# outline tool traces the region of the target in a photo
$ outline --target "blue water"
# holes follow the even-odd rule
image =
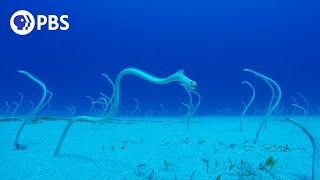
[[[15,1],[5,0],[0,3],[0,179],[190,179],[273,179],[311,179],[312,172],[319,176],[318,168],[312,171],[312,162],[319,163],[319,157],[312,161],[312,154],[319,155],[319,142],[313,139],[319,138],[320,90],[320,1],[278,0],[139,0],[63,1],[41,0]],[[117,117],[98,123],[74,123],[60,149],[58,143],[69,120],[80,115],[101,116],[101,106],[90,112],[92,106],[86,96],[91,96],[96,100],[101,97],[99,93],[104,93],[111,98],[112,87],[100,73],[107,73],[114,81],[119,72],[128,67],[134,67],[159,77],[167,77],[183,69],[186,76],[199,84],[196,90],[201,96],[201,104],[193,116],[185,116],[187,109],[181,103],[188,103],[189,99],[185,89],[177,83],[162,85],[152,84],[134,76],[126,76],[121,82],[120,105]],[[9,21],[12,14],[21,9],[28,10],[34,15],[69,15],[70,28],[66,31],[35,30],[26,36],[19,36],[10,29]],[[271,91],[264,81],[242,70],[248,67],[271,78],[281,86],[283,96],[273,115],[261,129],[261,133],[255,144],[254,137],[260,124],[265,117],[271,96]],[[41,96],[42,92],[38,85],[17,71],[28,71],[45,83],[53,95],[50,103],[32,117],[28,115]],[[245,80],[251,82],[256,88],[256,98],[243,119],[241,114],[252,93],[248,86],[240,83]],[[309,138],[299,128],[282,120],[289,116],[306,128],[314,138]],[[19,130],[23,122],[28,122],[19,137]],[[16,106],[22,93],[24,98],[20,106]],[[310,139],[318,146],[313,150]],[[243,121],[243,132],[238,126]],[[295,108],[292,103],[303,108]],[[69,111],[74,106],[74,112]],[[91,118],[81,118],[86,121]]]
[[[251,0],[240,1],[230,0],[172,1],[164,0],[148,1],[144,0],[132,1],[79,1],[75,2],[35,1],[22,2],[5,0],[1,2],[0,11],[0,63],[0,80],[1,84],[0,107],[4,108],[3,101],[17,101],[18,97],[17,92],[23,92],[27,100],[34,100],[39,97],[38,88],[25,78],[15,72],[19,69],[27,70],[43,80],[54,94],[52,111],[65,111],[65,106],[75,105],[80,114],[84,114],[89,110],[86,95],[98,96],[101,91],[110,92],[110,87],[99,75],[105,72],[113,78],[125,67],[137,67],[158,76],[167,76],[183,68],[186,74],[198,83],[198,90],[203,100],[197,114],[218,114],[220,109],[231,108],[233,114],[239,114],[243,109],[241,101],[247,101],[250,95],[250,90],[239,83],[244,80],[250,80],[257,88],[257,98],[255,105],[263,110],[270,97],[270,92],[263,82],[242,71],[243,68],[252,68],[271,77],[281,85],[284,93],[282,104],[287,113],[291,112],[292,96],[296,96],[296,92],[300,92],[306,96],[312,105],[312,112],[316,113],[316,107],[320,100],[319,70],[320,64],[320,14],[318,1],[287,1],[264,0],[259,2]],[[159,104],[163,104],[171,114],[178,113],[180,103],[188,100],[185,93],[178,85],[156,86],[134,77],[124,79],[121,102],[126,110],[134,107],[133,98],[138,98],[144,111],[159,109]],[[24,37],[18,36],[11,31],[8,20],[14,11],[25,8],[34,14],[69,14],[70,29],[65,32],[60,31],[54,32],[46,30],[32,33]]]

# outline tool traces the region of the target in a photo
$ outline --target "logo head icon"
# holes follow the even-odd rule
[[[10,23],[11,28],[16,34],[21,35],[25,35],[30,33],[34,28],[35,24],[35,20],[33,16],[30,12],[24,10],[20,10],[16,12],[11,16]]]

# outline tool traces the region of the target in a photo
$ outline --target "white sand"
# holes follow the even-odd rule
[[[185,124],[180,121],[183,119],[165,118],[145,118],[129,123],[96,124],[84,123],[76,123],[70,131],[61,150],[61,155],[57,157],[52,156],[59,137],[67,121],[44,121],[40,123],[28,125],[22,135],[21,142],[29,147],[25,150],[16,151],[13,145],[15,134],[21,122],[0,122],[0,179],[144,179],[193,179],[238,179],[242,176],[242,179],[291,179],[311,179],[312,146],[306,136],[298,129],[289,123],[277,121],[269,122],[267,129],[262,131],[260,139],[256,145],[252,143],[256,129],[262,117],[253,117],[245,119],[244,126],[245,130],[242,134],[239,130],[239,117],[196,117],[191,125],[189,135],[185,131]],[[306,123],[307,127],[314,133],[320,134],[320,118],[311,118],[307,120],[297,117],[296,119]],[[275,159],[274,167],[259,168],[259,163],[265,164],[266,159],[271,156]],[[145,122],[151,120],[164,122]]]

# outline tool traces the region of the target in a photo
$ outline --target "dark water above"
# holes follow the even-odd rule
[[[316,113],[320,98],[319,72],[320,62],[320,12],[319,1],[256,1],[248,0],[242,1],[228,0],[210,1],[206,0],[196,1],[148,1],[144,0],[134,1],[88,1],[66,2],[38,1],[19,2],[6,0],[1,2],[0,11],[0,80],[1,84],[0,109],[5,109],[4,101],[17,101],[19,91],[25,94],[24,113],[29,108],[29,100],[35,101],[40,95],[40,89],[27,79],[15,72],[20,68],[32,73],[47,84],[48,88],[54,93],[52,111],[65,113],[65,106],[75,105],[79,114],[88,112],[90,106],[85,96],[89,95],[97,97],[101,91],[111,94],[110,87],[99,74],[106,73],[114,79],[124,67],[137,67],[158,76],[165,77],[183,68],[187,76],[196,81],[199,86],[197,91],[202,95],[202,102],[198,114],[218,114],[229,108],[233,114],[240,114],[243,108],[241,102],[248,101],[251,91],[240,82],[247,79],[256,86],[257,96],[254,106],[263,110],[270,99],[270,92],[264,82],[241,70],[245,68],[252,68],[271,77],[281,85],[284,95],[282,105],[287,113],[291,112],[292,96],[299,92],[305,95],[311,103],[311,112]],[[134,108],[134,97],[139,100],[143,112],[161,110],[160,103],[171,113],[179,113],[180,103],[188,101],[187,96],[183,89],[176,84],[164,86],[153,85],[134,77],[127,77],[122,84],[121,102],[124,112]],[[9,24],[10,15],[18,9],[25,9],[35,14],[69,14],[70,30],[53,32],[48,31],[34,32],[24,37],[18,36],[11,31]],[[296,97],[303,106],[303,101]]]

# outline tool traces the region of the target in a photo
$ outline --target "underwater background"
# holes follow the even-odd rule
[[[291,96],[299,92],[305,95],[312,105],[312,112],[317,113],[317,107],[320,101],[319,69],[320,65],[320,2],[311,0],[303,1],[295,0],[291,1],[285,0],[280,1],[270,0],[255,1],[251,0],[240,1],[232,0],[170,1],[166,0],[110,1],[11,1],[6,0],[1,2],[0,11],[0,50],[0,80],[1,84],[0,107],[4,108],[3,100],[14,101],[18,99],[18,92],[24,93],[26,99],[32,100],[39,96],[38,88],[15,72],[19,69],[27,70],[44,81],[54,94],[52,111],[63,114],[66,106],[74,105],[77,109],[77,113],[83,114],[88,111],[89,105],[85,96],[89,95],[93,96],[101,91],[110,92],[110,87],[99,74],[106,73],[113,79],[124,67],[135,67],[163,78],[183,68],[186,74],[198,83],[198,90],[203,100],[197,115],[220,114],[223,109],[229,108],[235,116],[243,111],[241,102],[246,100],[249,95],[248,89],[239,83],[245,80],[251,80],[251,76],[241,70],[245,68],[251,68],[269,76],[280,84],[284,93],[283,105],[286,113],[290,113]],[[160,109],[159,104],[163,104],[168,109],[168,113],[179,114],[180,103],[187,100],[187,95],[182,88],[173,85],[157,86],[135,77],[128,77],[122,82],[121,104],[124,112],[134,106],[133,98],[139,99],[143,112],[151,110],[156,111]],[[23,37],[13,33],[8,24],[12,13],[20,9],[25,9],[34,14],[69,14],[70,29],[66,31],[50,31],[46,30],[35,32]],[[270,94],[269,89],[263,83],[255,79],[257,93],[256,106],[264,109]]]
[[[67,179],[158,180],[191,180],[206,179],[227,180],[252,179],[262,180],[320,179],[320,115],[320,1],[312,0],[241,0],[118,0],[66,1],[38,0],[16,1],[5,0],[0,2],[0,179]],[[21,9],[29,11],[34,15],[69,15],[70,28],[66,31],[33,30],[29,35],[19,36],[11,30],[9,23],[12,14]],[[105,73],[114,81],[120,71],[128,67],[133,67],[158,77],[174,77],[177,82],[163,85],[153,84],[135,76],[126,76],[121,80],[119,108],[116,94],[108,81],[100,74]],[[53,95],[39,87],[32,75],[44,83]],[[248,81],[255,87],[256,97],[251,105],[249,101],[254,93]],[[246,68],[252,69],[274,80],[269,80]],[[90,101],[88,95],[98,102]],[[197,88],[193,89],[196,82]]]

